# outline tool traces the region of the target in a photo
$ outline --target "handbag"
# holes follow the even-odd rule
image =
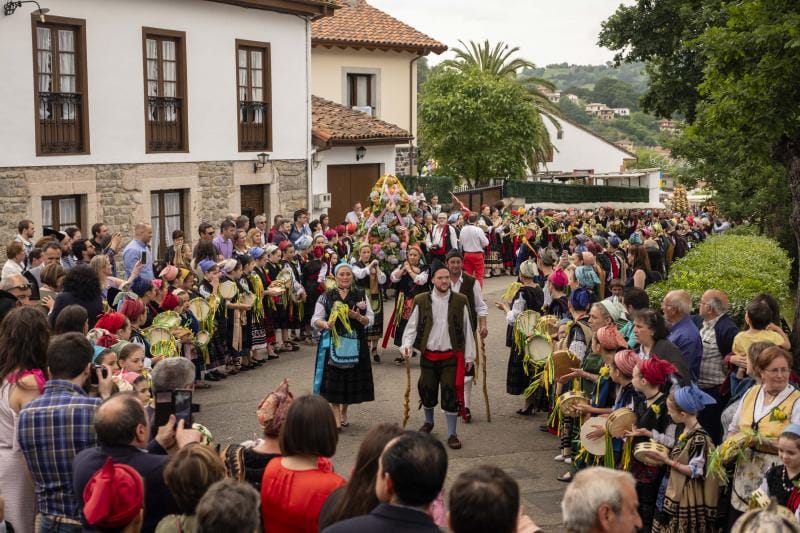
[[[355,331],[351,333],[343,332],[339,334],[339,343],[338,347],[331,343],[330,356],[330,363],[334,366],[341,368],[352,368],[358,363],[360,350],[360,339]]]

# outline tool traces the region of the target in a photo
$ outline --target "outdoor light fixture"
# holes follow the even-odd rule
[[[314,169],[318,168],[321,162],[320,158],[319,153],[315,151],[312,155],[312,164]]]
[[[364,146],[360,146],[356,148],[356,161],[359,161],[365,157],[366,152],[366,148]]]
[[[263,168],[266,164],[269,159],[269,154],[263,152],[258,154],[257,155],[257,160],[254,164],[254,173],[257,173],[259,169]]]
[[[31,13],[38,16],[41,23],[45,23],[45,16],[50,10],[47,8],[42,8],[36,0],[8,0],[4,5],[3,9],[6,16],[12,15],[16,10],[26,3],[35,3],[38,8]]]

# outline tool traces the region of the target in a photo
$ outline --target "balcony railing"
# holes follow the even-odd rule
[[[269,111],[268,104],[264,102],[248,101],[241,101],[239,105],[239,123],[240,133],[239,137],[241,150],[260,150],[269,148]]]
[[[167,151],[180,151],[185,149],[182,113],[182,99],[167,97],[148,97],[148,120],[146,126],[148,133],[148,150],[152,152]]]
[[[82,95],[74,93],[61,93],[39,92],[39,143],[40,153],[51,154],[80,153],[84,151],[82,101]]]

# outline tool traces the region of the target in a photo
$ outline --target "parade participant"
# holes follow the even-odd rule
[[[464,373],[472,368],[475,358],[475,339],[472,333],[467,299],[461,294],[453,292],[450,285],[450,273],[446,267],[442,266],[433,271],[433,291],[415,296],[413,309],[402,337],[401,353],[404,359],[410,358],[413,349],[421,354],[421,372],[418,387],[425,416],[425,422],[419,431],[430,433],[434,426],[434,409],[437,404],[437,395],[441,386],[442,407],[446,415],[448,430],[448,446],[453,449],[461,449],[461,443],[456,434],[457,417],[463,406],[463,391]]]
[[[306,293],[306,297],[304,314],[310,319],[318,298],[321,293],[319,289],[319,278],[323,265],[322,258],[324,254],[324,236],[321,235],[314,238],[314,242],[310,251],[308,261],[301,267],[303,280],[302,282]],[[307,339],[307,343],[313,345],[317,339],[317,331],[312,326],[311,331],[311,338]]]
[[[513,297],[511,306],[504,302],[498,302],[494,305],[506,313],[507,326],[506,335],[506,345],[510,350],[507,368],[506,385],[506,392],[512,395],[519,396],[527,389],[533,378],[533,373],[525,370],[523,361],[525,353],[520,353],[520,348],[515,341],[514,329],[518,317],[525,311],[533,311],[537,313],[541,311],[544,299],[543,291],[534,283],[534,279],[538,272],[536,264],[533,260],[527,260],[520,265],[519,278],[522,285]],[[532,414],[536,406],[533,401],[534,396],[532,395],[524,398],[523,407],[517,411],[517,414],[528,416]]]
[[[470,312],[470,323],[473,327],[473,335],[478,334],[481,339],[476,338],[476,342],[481,342],[488,334],[487,320],[488,312],[488,307],[482,296],[480,285],[476,284],[476,279],[463,271],[463,259],[461,253],[457,250],[450,250],[446,257],[446,264],[450,273],[451,287],[453,291],[464,295],[468,301],[468,308]],[[471,420],[470,404],[475,371],[475,364],[465,376],[464,406],[465,410],[465,420],[468,424]]]
[[[653,451],[646,452],[650,458],[669,467],[668,473],[662,482],[659,497],[660,504],[652,529],[653,533],[680,531],[712,532],[717,530],[715,523],[719,493],[718,480],[713,476],[707,475],[708,455],[714,447],[710,437],[697,420],[697,414],[707,405],[713,404],[715,400],[693,384],[683,387],[679,387],[670,392],[667,402],[667,406],[670,416],[675,423],[683,425],[683,430],[668,456],[665,452]]]
[[[289,318],[287,309],[288,299],[286,292],[292,288],[285,288],[284,293],[273,297],[270,303],[276,335],[276,343],[279,338],[282,344],[275,346],[275,353],[286,352],[291,352],[299,350],[299,346],[292,344],[289,340]],[[278,245],[267,246],[266,253],[268,260],[264,270],[267,277],[267,287],[272,283],[278,280],[278,277],[284,267],[282,260],[282,251]],[[281,241],[282,242],[288,242],[288,238]]]
[[[387,276],[380,268],[378,260],[373,256],[371,244],[363,242],[358,248],[359,257],[352,267],[357,286],[364,290],[367,295],[369,303],[374,314],[373,324],[366,331],[370,352],[374,362],[380,363],[381,359],[377,351],[378,345],[383,333],[383,304],[381,292],[381,287],[387,282]]]
[[[256,304],[253,308],[253,319],[251,323],[251,360],[261,364],[265,359],[257,355],[259,351],[264,350],[267,354],[266,360],[272,360],[277,359],[272,347],[275,338],[271,315],[268,311],[268,300],[269,296],[266,289],[268,285],[264,268],[268,260],[265,249],[260,247],[252,247],[249,252],[250,256],[254,259],[253,268],[249,275],[249,282],[256,300]]]
[[[800,479],[800,424],[790,424],[785,428],[778,441],[779,456],[782,464],[773,466],[766,474],[760,488],[768,497],[776,499],[778,504],[786,507],[795,514],[796,519],[800,521]]]
[[[147,315],[144,304],[140,300],[132,299],[124,299],[118,311],[125,315],[129,320],[131,328],[131,332],[128,340],[132,343],[139,345],[144,350],[145,358],[145,364],[148,368],[152,367],[152,362],[150,358],[150,345],[142,332]]]
[[[347,413],[349,405],[366,402],[374,401],[374,387],[366,329],[373,324],[374,318],[372,307],[368,305],[365,292],[354,284],[352,267],[346,263],[338,263],[334,270],[336,287],[328,290],[318,299],[312,319],[312,325],[324,333],[318,345],[314,382],[314,392],[320,394],[332,404],[337,428],[348,427]],[[337,302],[341,302],[347,306],[347,316],[350,328],[341,320],[332,320],[331,315]]]
[[[435,226],[428,233],[425,239],[425,244],[430,254],[431,266],[434,268],[433,261],[437,261],[443,263],[447,253],[452,249],[458,249],[458,238],[456,235],[455,229],[448,225],[447,220],[447,215],[441,212],[437,217]]]
[[[474,277],[483,287],[484,271],[484,249],[488,246],[489,242],[484,231],[477,227],[476,223],[478,219],[477,213],[470,213],[467,219],[467,223],[460,232],[459,239],[464,256],[464,272]]]
[[[289,342],[299,349],[298,343],[300,339],[296,332],[300,328],[304,307],[304,302],[306,298],[306,292],[302,284],[301,267],[296,252],[295,245],[290,241],[285,241],[279,247],[282,251],[283,269],[291,274],[291,288],[287,288],[286,295],[287,325],[290,332]],[[302,234],[298,239],[303,238]]]
[[[199,267],[203,273],[203,278],[198,287],[198,291],[201,297],[207,301],[214,315],[212,339],[208,346],[209,350],[209,363],[207,367],[206,379],[227,379],[227,374],[225,370],[225,362],[229,352],[229,348],[226,341],[227,323],[226,301],[218,295],[220,280],[220,269],[214,261],[207,259],[199,262]]]
[[[551,315],[555,316],[561,320],[570,318],[568,299],[565,292],[569,284],[569,280],[567,274],[560,268],[552,272],[548,277],[546,286],[552,300],[544,306],[543,311],[544,315]]]
[[[414,298],[429,289],[429,269],[421,263],[422,253],[418,245],[408,246],[406,261],[401,264],[390,274],[390,278],[397,292],[396,303],[383,342],[384,349],[390,336],[394,334],[394,345],[401,347],[404,332],[412,312]],[[394,360],[395,364],[400,364],[404,361],[401,356]]]

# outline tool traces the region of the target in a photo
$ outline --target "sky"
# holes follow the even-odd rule
[[[489,39],[491,43],[502,41],[520,48],[519,55],[539,66],[564,62],[572,64],[602,64],[613,58],[613,51],[597,46],[597,38],[603,21],[611,15],[621,3],[632,4],[632,0],[369,0],[370,4],[386,12],[452,48],[461,40],[465,42]],[[429,61],[433,64],[448,56],[447,52],[441,56],[429,55]]]

